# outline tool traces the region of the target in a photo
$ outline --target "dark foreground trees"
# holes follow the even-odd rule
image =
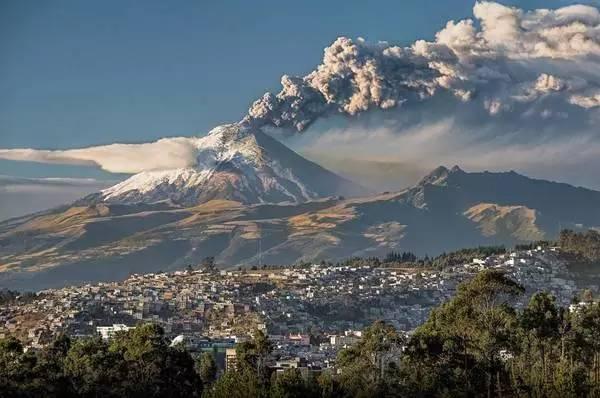
[[[61,337],[51,346],[40,352],[24,352],[20,343],[13,339],[0,340],[0,396],[5,397],[188,397],[201,396],[202,386],[199,375],[194,371],[194,362],[188,352],[169,346],[161,328],[150,324],[146,324],[128,332],[119,334],[109,343],[97,338],[83,339],[72,341],[66,337]]]
[[[571,311],[557,306],[553,297],[543,292],[535,294],[524,309],[518,313],[511,307],[509,297],[520,294],[520,287],[497,272],[484,272],[468,283],[462,286],[452,300],[433,311],[428,321],[412,336],[403,357],[403,375],[398,382],[407,386],[409,395],[441,396],[548,397],[567,397],[600,396],[600,307],[598,303],[587,303]]]
[[[0,396],[13,397],[89,397],[159,397],[200,396],[208,398],[285,397],[569,397],[600,396],[600,304],[589,301],[571,310],[559,307],[552,296],[543,292],[534,295],[524,309],[518,311],[511,305],[522,293],[522,287],[498,272],[486,271],[460,286],[454,298],[432,311],[428,321],[407,338],[387,323],[377,322],[365,330],[359,343],[338,353],[335,371],[312,372],[298,369],[275,372],[268,366],[272,347],[265,335],[257,333],[254,339],[238,346],[236,370],[229,371],[218,377],[212,354],[203,354],[195,363],[187,352],[168,345],[159,327],[146,325],[120,335],[108,344],[98,339],[70,340],[64,336],[40,353],[24,352],[20,343],[13,339],[0,340]]]

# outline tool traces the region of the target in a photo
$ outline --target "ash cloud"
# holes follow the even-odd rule
[[[407,164],[410,169],[426,170],[441,164],[458,164],[472,170],[515,170],[534,176],[600,188],[600,177],[594,171],[600,167],[600,132],[597,127],[600,120],[600,11],[593,6],[573,5],[553,10],[543,9],[528,11],[491,2],[477,2],[473,9],[473,19],[448,22],[431,41],[419,40],[408,46],[399,46],[385,42],[370,43],[362,39],[339,38],[325,50],[322,63],[304,77],[282,77],[282,90],[276,94],[267,93],[252,104],[244,121],[269,128],[273,126],[303,133],[286,136],[286,142],[299,151],[326,160],[334,148],[336,157]],[[344,168],[333,170],[344,173]],[[367,185],[372,181],[359,181]]]
[[[594,6],[574,5],[553,10],[542,9],[526,11],[492,2],[476,2],[473,11],[475,20],[450,21],[436,35],[433,41],[420,40],[407,47],[396,46],[385,42],[369,43],[362,39],[339,38],[330,46],[325,49],[322,63],[304,77],[283,76],[281,80],[282,88],[278,94],[267,93],[252,104],[244,121],[260,125],[293,128],[301,132],[321,117],[336,114],[351,116],[373,109],[386,109],[402,107],[415,102],[425,102],[440,94],[449,93],[459,102],[477,102],[491,117],[504,112],[532,112],[534,103],[546,101],[550,97],[559,98],[562,107],[592,109],[600,107],[600,12]]]

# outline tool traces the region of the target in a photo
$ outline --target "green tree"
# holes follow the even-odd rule
[[[108,346],[103,340],[99,338],[80,339],[72,344],[64,360],[64,370],[65,374],[69,379],[77,395],[83,397],[95,397],[99,396],[112,397],[122,396],[125,393],[123,383],[125,371],[125,365],[122,357],[115,353],[109,351]]]
[[[239,367],[251,369],[255,371],[260,380],[264,382],[268,376],[268,370],[266,367],[266,362],[272,351],[272,345],[265,334],[259,330],[255,332],[252,340],[241,343],[237,345],[236,350],[237,361]]]
[[[214,272],[216,268],[215,263],[215,259],[213,256],[209,256],[202,259],[201,264],[201,268],[206,271],[210,272]]]
[[[501,357],[501,353],[511,352],[514,347],[513,332],[516,326],[516,313],[509,305],[510,300],[523,292],[523,288],[499,271],[487,270],[478,274],[470,281],[460,285],[454,298],[433,310],[427,322],[416,330],[409,343],[403,373],[407,380],[409,387],[413,392],[422,391],[435,395],[451,391],[457,395],[491,395],[495,392],[502,394],[508,382],[508,376]]]
[[[36,354],[36,364],[34,369],[35,377],[34,383],[36,383],[35,389],[38,391],[40,396],[51,397],[65,397],[74,396],[75,392],[71,385],[69,378],[64,374],[64,362],[67,354],[71,346],[71,339],[65,335],[60,335],[47,347]]]
[[[205,398],[265,398],[269,396],[268,386],[260,381],[255,372],[251,369],[246,367],[233,371],[225,372],[222,376],[218,378],[211,388],[206,391]]]
[[[24,385],[31,376],[27,370],[26,362],[23,351],[23,347],[19,340],[13,337],[0,340],[0,391],[8,397],[17,397],[26,392]]]
[[[109,346],[109,351],[118,355],[125,363],[126,374],[124,382],[127,396],[152,396],[187,397],[201,395],[202,385],[200,378],[195,371],[194,362],[189,353],[180,347],[171,347],[165,338],[163,329],[159,326],[152,324],[144,324],[126,332],[117,334]]]
[[[395,364],[400,360],[402,338],[392,326],[382,321],[377,321],[372,325],[365,329],[361,340],[353,347],[340,351],[336,359],[336,365],[340,370],[339,382],[342,389],[351,396],[364,397],[388,394],[396,388],[397,379],[388,377],[396,368]]]
[[[196,362],[196,371],[202,381],[205,385],[212,384],[216,380],[217,376],[218,369],[214,357],[213,353],[209,352],[203,352]]]
[[[557,342],[559,335],[559,330],[560,322],[558,309],[555,304],[555,298],[546,292],[533,295],[528,305],[523,311],[520,318],[520,323],[522,328],[525,332],[525,340],[527,343],[527,353],[533,349],[538,351],[539,358],[540,369],[533,372],[531,366],[522,370],[540,376],[537,380],[533,379],[529,381],[536,384],[539,391],[545,391],[548,378],[547,360],[548,352]],[[530,362],[530,365],[538,362]]]
[[[574,332],[576,335],[576,346],[575,348],[578,352],[578,356],[587,371],[587,380],[591,387],[590,395],[595,396],[600,395],[600,303],[591,303],[579,309],[574,317]]]
[[[301,372],[297,369],[287,369],[280,373],[273,373],[273,381],[271,382],[270,395],[273,398],[308,398],[312,396],[318,396],[316,391],[312,389],[310,384],[303,379]]]

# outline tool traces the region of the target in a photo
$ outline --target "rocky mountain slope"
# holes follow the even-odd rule
[[[334,197],[297,203],[261,204],[245,204],[241,201],[219,199],[209,200],[194,206],[182,207],[167,201],[147,204],[110,202],[86,203],[0,223],[0,287],[40,288],[96,280],[120,279],[131,273],[182,268],[189,264],[196,265],[206,256],[215,256],[219,267],[258,264],[284,264],[306,260],[337,259],[359,255],[383,255],[392,250],[407,250],[430,255],[462,247],[493,244],[508,244],[555,237],[561,228],[600,228],[600,192],[547,181],[531,179],[516,173],[468,173],[457,167],[450,169],[439,167],[412,187],[403,191],[348,199]]]

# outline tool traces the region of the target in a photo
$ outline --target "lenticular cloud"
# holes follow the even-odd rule
[[[479,28],[473,20],[450,21],[436,35],[434,41],[419,40],[407,47],[394,46],[386,42],[373,43],[341,37],[325,49],[322,63],[305,77],[282,76],[282,90],[277,94],[267,93],[252,104],[245,120],[256,124],[289,127],[302,131],[321,116],[339,113],[351,116],[374,108],[385,109],[398,107],[406,103],[426,101],[440,93],[450,93],[459,101],[478,101],[491,116],[510,111],[526,112],[527,104],[543,101],[549,97],[559,98],[564,105],[590,109],[600,107],[600,12],[592,6],[575,5],[553,10],[544,9],[525,11],[491,2],[477,2],[473,9]],[[538,112],[548,115],[550,111],[546,109]]]
[[[56,164],[63,164],[97,166],[107,171],[117,173],[136,173],[144,171],[161,170],[194,166],[196,162],[198,138],[175,137],[161,139],[154,142],[138,144],[114,144],[77,149],[63,150],[11,149],[0,149],[0,158],[4,159]]]

